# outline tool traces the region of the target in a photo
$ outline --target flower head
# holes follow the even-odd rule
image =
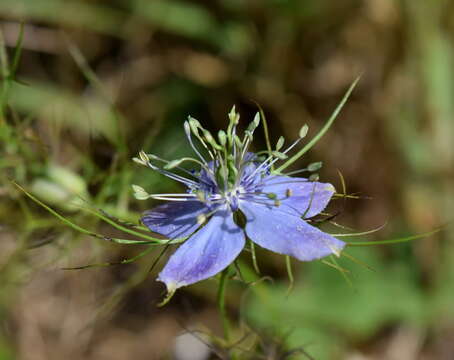
[[[167,161],[143,152],[134,160],[184,184],[187,188],[187,194],[149,194],[141,187],[133,185],[137,199],[152,198],[169,201],[145,213],[141,220],[152,231],[163,235],[172,240],[188,238],[173,254],[157,279],[165,283],[170,294],[180,287],[206,279],[221,271],[234,261],[244,247],[247,238],[262,247],[280,254],[289,255],[302,261],[311,261],[332,254],[339,255],[345,243],[311,225],[306,221],[324,210],[335,191],[332,185],[301,177],[292,177],[273,170],[276,162],[286,159],[288,154],[307,133],[307,127],[302,128],[299,139],[281,153],[284,139],[280,138],[275,149],[254,154],[248,151],[254,132],[261,120],[258,113],[241,138],[236,133],[239,116],[234,107],[229,114],[230,121],[226,132],[220,131],[215,139],[196,119],[190,118],[184,124],[186,137],[198,157]],[[197,171],[188,171],[179,166],[184,162],[196,163]],[[193,138],[197,139],[204,154],[195,146]],[[162,168],[156,166],[157,161],[166,163]],[[180,175],[184,171],[188,177]],[[312,164],[314,170],[318,164]]]

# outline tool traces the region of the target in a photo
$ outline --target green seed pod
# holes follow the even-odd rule
[[[222,147],[218,144],[217,143],[209,131],[205,130],[203,130],[203,133],[204,137],[208,144],[209,144],[215,149],[219,151],[223,150],[223,147]]]

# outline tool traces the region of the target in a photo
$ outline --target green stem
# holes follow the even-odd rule
[[[272,150],[269,134],[268,126],[263,109],[262,108],[259,104],[257,104],[260,114],[262,121],[265,139],[266,144],[268,153],[271,154]],[[271,169],[274,170],[274,165],[272,165]]]
[[[230,327],[226,311],[225,304],[225,292],[227,284],[228,268],[221,273],[218,291],[217,299],[223,330],[224,334],[224,338],[227,344],[229,343],[230,339]]]
[[[377,241],[355,242],[357,241],[351,242],[347,242],[347,246],[367,246],[384,245],[400,243],[406,242],[423,238],[430,236],[442,230],[444,228],[443,227],[434,230],[430,232],[425,233],[411,236],[394,239]]]
[[[351,85],[340,102],[335,109],[328,120],[322,128],[302,149],[288,160],[276,170],[275,169],[276,173],[280,173],[296,161],[304,154],[315,145],[318,141],[328,130],[335,120],[348,99],[359,80],[360,76],[355,79],[355,81]]]
[[[286,296],[289,296],[293,288],[294,284],[294,278],[291,264],[291,260],[290,256],[285,256],[286,266],[287,271],[289,280],[289,285],[286,294]]]

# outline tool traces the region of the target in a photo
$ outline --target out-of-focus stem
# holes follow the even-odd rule
[[[221,274],[218,291],[217,300],[222,324],[223,328],[224,338],[227,344],[230,340],[230,326],[226,311],[225,304],[225,292],[227,284],[227,277],[228,269],[225,269]]]

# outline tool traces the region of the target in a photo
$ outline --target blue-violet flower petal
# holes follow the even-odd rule
[[[197,217],[202,214],[208,212],[207,206],[203,202],[192,200],[194,201],[180,202],[171,202],[160,205],[149,211],[145,212],[141,220],[143,224],[147,226],[152,231],[160,234],[172,239],[183,238],[188,236],[195,232],[200,225],[197,223]]]
[[[246,216],[246,234],[252,241],[265,248],[274,252],[292,256],[303,261],[309,261],[321,258],[331,254],[339,254],[345,245],[345,243],[322,231],[310,225],[297,216],[291,215],[279,209],[279,207],[267,207],[262,205],[249,202],[240,202],[240,208]]]
[[[331,198],[335,192],[335,188],[331,184],[327,183],[314,182],[304,178],[281,176],[269,176],[262,181],[263,185],[261,191],[265,193],[274,193],[281,202],[282,206],[295,210],[295,215],[303,216],[307,219],[315,216],[325,209]]]
[[[241,228],[234,223],[232,212],[225,210],[219,210],[208,222],[207,224],[181,245],[171,257],[166,265],[160,274],[158,279],[166,284],[169,293],[174,291],[179,287],[191,284],[208,278],[216,274],[226,268],[229,264],[233,262],[245,245],[245,235]]]

